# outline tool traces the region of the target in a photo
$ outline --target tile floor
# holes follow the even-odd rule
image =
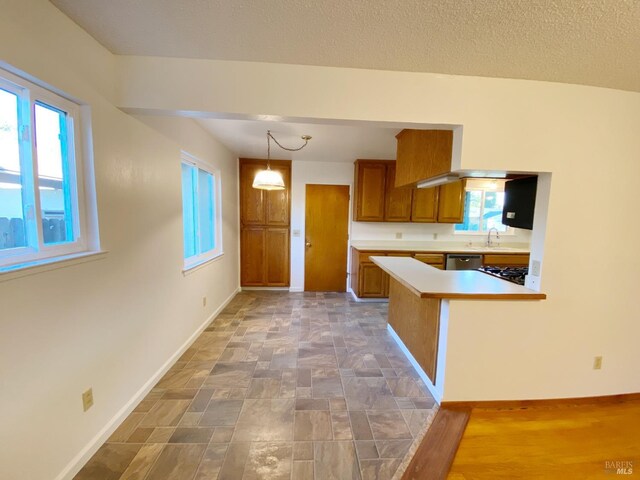
[[[76,476],[74,480],[223,480],[283,479],[304,480],[391,479],[416,436],[422,434],[435,402],[410,364],[386,331],[386,303],[355,303],[347,294],[262,292],[241,292],[200,336]]]

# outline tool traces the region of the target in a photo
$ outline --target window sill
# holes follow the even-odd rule
[[[466,231],[455,231],[454,229],[454,235],[467,236],[474,236],[483,237],[487,238],[488,232]],[[500,237],[507,236],[515,236],[516,232],[512,230],[511,230],[507,232],[501,232],[499,233]],[[495,232],[493,232],[494,237],[495,239]]]
[[[185,267],[182,271],[183,275],[186,276],[207,266],[210,264],[219,260],[224,256],[224,251],[212,257],[199,262]]]
[[[85,252],[50,258],[19,264],[4,267],[0,267],[0,282],[8,281],[13,279],[36,274],[89,262],[104,259],[107,255],[109,251],[95,251],[91,252]]]

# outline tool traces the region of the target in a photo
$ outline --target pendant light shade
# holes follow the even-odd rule
[[[266,170],[262,170],[257,173],[254,179],[253,184],[253,188],[267,190],[284,190],[285,188],[284,181],[282,175],[278,172],[267,168]]]
[[[283,147],[272,135],[270,131],[267,131],[267,142],[268,146],[267,155],[267,166],[266,170],[260,170],[256,175],[253,182],[252,187],[256,189],[269,190],[284,190],[285,188],[284,180],[280,172],[271,170],[270,165],[270,140],[273,139],[276,144],[281,148],[288,151],[298,151],[306,146],[311,137],[307,135],[301,136],[305,143],[300,148],[291,148]]]

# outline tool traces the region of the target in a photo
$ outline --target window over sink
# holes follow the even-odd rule
[[[466,185],[464,203],[464,221],[454,226],[454,232],[462,234],[466,233],[475,234],[480,234],[487,233],[490,229],[495,228],[501,233],[509,233],[512,229],[502,223],[502,215],[504,204],[504,187],[507,180],[501,179],[468,179]]]

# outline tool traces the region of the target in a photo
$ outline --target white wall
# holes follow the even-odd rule
[[[221,112],[235,116],[271,115],[289,120],[311,118],[332,119],[341,122],[366,122],[462,125],[461,168],[467,170],[507,170],[527,172],[550,172],[553,177],[545,236],[535,232],[532,238],[532,256],[539,259],[544,249],[543,276],[539,284],[549,299],[539,302],[451,302],[449,346],[456,359],[449,360],[453,377],[445,386],[445,400],[545,398],[613,394],[640,391],[640,377],[636,374],[640,359],[636,285],[640,258],[634,255],[640,235],[640,224],[636,223],[638,196],[634,183],[640,174],[640,94],[592,87],[517,80],[305,66],[140,57],[118,57],[121,79],[119,104],[128,109],[204,112]],[[592,371],[593,356],[603,354],[603,370]],[[460,379],[465,368],[475,373]]]
[[[45,0],[12,0],[3,2],[0,18],[0,58],[91,105],[92,111],[96,185],[102,247],[110,252],[103,259],[0,282],[0,479],[50,480],[65,472],[68,479],[81,464],[84,447],[99,444],[122,417],[135,395],[238,287],[238,246],[237,163],[235,157],[190,120],[155,119],[145,124],[114,107],[114,57]],[[224,256],[200,270],[183,277],[180,168],[180,149],[188,151],[221,168],[224,193]],[[81,392],[92,386],[96,405],[86,413],[82,412]],[[207,308],[202,307],[202,296],[208,296]]]

